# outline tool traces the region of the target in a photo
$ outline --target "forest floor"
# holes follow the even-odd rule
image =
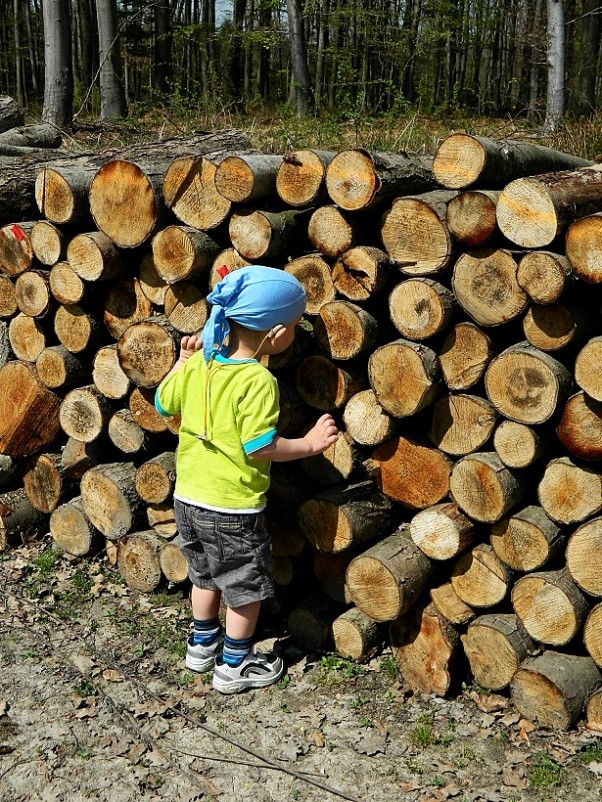
[[[283,615],[274,614],[263,625],[261,645],[281,651],[288,671],[276,687],[227,697],[213,691],[209,675],[195,675],[185,669],[183,655],[190,614],[185,592],[174,588],[143,596],[130,590],[104,558],[79,560],[58,555],[47,538],[0,554],[0,799],[7,802],[100,800],[104,802],[190,802],[194,800],[243,799],[253,802],[328,802],[336,799],[387,802],[503,802],[602,799],[602,738],[582,728],[559,734],[534,728],[518,716],[507,696],[464,686],[446,699],[411,694],[396,673],[392,655],[387,650],[361,665],[327,654],[310,654],[287,639]]]

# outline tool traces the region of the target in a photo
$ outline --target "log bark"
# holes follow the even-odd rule
[[[184,582],[188,576],[188,564],[178,545],[172,542],[162,543],[159,555],[159,560],[162,573],[169,582],[173,584],[178,584]]]
[[[460,637],[473,675],[479,686],[491,690],[498,691],[508,687],[516,671],[524,660],[535,651],[535,645],[517,617],[512,614],[482,615],[471,622],[465,634]]]
[[[303,401],[310,406],[322,411],[327,411],[342,408],[353,395],[363,389],[367,383],[363,369],[353,366],[348,369],[344,369],[322,355],[310,355],[301,361],[295,372],[295,386]]]
[[[461,600],[471,607],[478,608],[490,608],[494,607],[504,600],[510,587],[511,575],[507,567],[497,558],[490,545],[486,544],[479,544],[458,559],[452,571],[450,581],[455,591]]]
[[[602,508],[602,478],[598,472],[577,465],[568,457],[560,457],[549,462],[546,468],[537,490],[540,505],[551,519],[562,525],[579,523],[597,514]]]
[[[85,512],[92,524],[110,540],[118,540],[139,527],[144,522],[146,515],[146,506],[135,490],[135,465],[131,462],[119,462],[98,465],[85,472],[81,478],[81,497]]]
[[[43,386],[37,377],[33,366],[19,361],[13,361],[0,368],[0,453],[15,457],[29,455],[49,446],[55,439],[60,429],[59,411],[62,399]]]
[[[170,225],[164,228],[155,235],[152,240],[152,246],[154,265],[157,271],[166,283],[171,284],[184,280],[198,280],[206,276],[215,258],[221,250],[219,244],[207,234],[191,227]]]
[[[306,649],[323,651],[331,646],[332,642],[331,637],[333,621],[343,612],[342,606],[320,593],[314,593],[304,599],[289,612],[287,623],[287,628],[297,642]]]
[[[69,496],[74,494],[75,484],[66,477],[64,468],[61,466],[61,454],[39,454],[30,459],[26,464],[23,474],[23,484],[28,498],[34,507],[44,513],[50,513],[63,501]]]
[[[332,624],[332,637],[335,650],[342,656],[360,662],[365,661],[381,646],[384,640],[382,630],[375,622],[356,608],[350,608],[336,618]]]
[[[13,98],[7,95],[0,95],[0,132],[4,132],[19,126],[24,125],[24,113],[20,108],[17,101]]]
[[[225,222],[231,210],[232,203],[218,192],[215,183],[216,164],[208,159],[194,156],[183,156],[173,161],[166,171],[162,186],[163,196],[167,206],[183,224],[204,231],[215,229]]]
[[[107,432],[110,440],[120,452],[130,455],[134,455],[147,450],[150,446],[150,441],[149,434],[136,423],[129,409],[121,409],[113,413],[109,419],[107,426]]]
[[[162,543],[152,530],[144,530],[130,534],[118,544],[118,559],[117,563],[119,571],[128,586],[135,590],[146,593],[156,590],[160,584],[162,577],[160,558]]]
[[[113,411],[112,407],[108,400],[103,396],[95,385],[91,384],[86,386],[73,389],[66,395],[61,404],[60,411],[60,419],[61,427],[68,436],[83,442],[91,442],[101,436],[106,430]]]
[[[34,255],[30,235],[35,222],[20,222],[3,226],[0,230],[0,271],[6,275],[15,277],[30,269],[34,263]]]
[[[87,288],[84,282],[75,272],[68,262],[59,262],[52,267],[49,278],[50,291],[60,304],[67,305],[79,304],[84,298]]]
[[[566,256],[548,251],[537,251],[526,253],[520,258],[517,275],[517,280],[519,284],[533,302],[539,304],[551,304],[559,300],[571,282],[572,269],[569,261]]]
[[[316,150],[297,150],[285,155],[278,169],[276,177],[276,190],[279,196],[288,206],[301,207],[323,202],[327,196],[325,185],[326,169],[335,156],[335,152]]]
[[[53,309],[55,301],[51,294],[49,280],[49,271],[45,270],[30,269],[16,278],[15,285],[15,299],[19,310],[25,314],[34,317],[43,317]]]
[[[333,303],[335,298],[335,289],[330,267],[322,257],[316,254],[303,256],[289,261],[284,268],[285,272],[289,273],[299,280],[306,292],[306,313],[312,315],[318,315],[324,305]]]
[[[0,495],[0,553],[11,547],[18,546],[37,536],[42,532],[47,520],[47,515],[36,509],[32,506],[23,487],[13,491],[6,492]]]
[[[438,394],[440,374],[436,353],[423,344],[418,344],[401,338],[376,349],[371,355],[368,362],[368,373],[370,385],[375,392],[378,402],[393,416],[402,418],[413,415],[430,404]]]
[[[140,387],[152,387],[157,386],[170,370],[176,359],[176,352],[179,345],[180,336],[169,324],[165,316],[156,316],[132,325],[122,334],[117,343],[117,352],[120,366],[131,382]]]
[[[517,178],[555,170],[563,170],[586,166],[592,163],[585,159],[530,143],[511,140],[495,140],[483,137],[459,133],[454,133],[447,137],[436,151],[433,163],[433,174],[438,181],[445,186],[455,189],[461,189],[471,186],[500,187]]]
[[[330,485],[342,483],[348,480],[359,461],[358,455],[350,436],[345,432],[340,432],[337,440],[320,455],[305,458],[300,462],[304,472],[310,477],[321,484]]]
[[[412,607],[428,585],[432,576],[432,566],[430,561],[408,536],[407,525],[398,530],[353,559],[347,570],[346,581],[349,598],[359,610],[372,619],[379,622],[392,621],[399,618]]]
[[[8,276],[0,275],[0,318],[10,318],[16,313],[17,309],[14,281]]]
[[[376,319],[362,308],[347,301],[340,300],[323,303],[319,308],[318,314],[314,323],[314,333],[319,347],[329,358],[337,360],[345,360],[352,359],[369,350],[374,350],[378,332],[378,323]],[[305,281],[311,286],[315,282]]]
[[[112,337],[116,340],[132,325],[142,321],[151,316],[153,310],[152,303],[143,292],[139,280],[135,278],[121,278],[112,282],[104,299],[102,316],[104,324]]]
[[[104,346],[97,351],[93,360],[92,380],[95,385],[104,396],[112,400],[120,400],[127,396],[131,387],[131,383],[119,364],[116,344]]]
[[[430,589],[430,598],[440,615],[454,625],[464,625],[470,622],[475,616],[475,612],[466,604],[460,598],[455,591],[451,582],[447,582],[438,587]]]
[[[455,325],[446,336],[439,351],[438,359],[443,379],[448,389],[457,391],[468,390],[478,383],[482,376],[493,355],[493,344],[491,339],[474,324],[470,322],[462,322]]]
[[[467,455],[456,462],[450,475],[450,492],[453,499],[464,513],[474,520],[485,523],[494,523],[504,517],[509,510],[519,503],[524,493],[524,486],[518,479],[501,461],[495,452],[482,452]]]
[[[590,339],[578,353],[575,361],[574,374],[575,380],[578,386],[589,396],[599,402],[602,402],[602,375],[599,368],[602,358],[602,336],[598,336]]]
[[[389,286],[391,278],[390,261],[388,255],[378,247],[359,245],[343,252],[332,267],[332,278],[336,291],[350,301],[361,302],[377,297]]]
[[[149,504],[160,504],[166,502],[171,498],[175,484],[175,452],[163,452],[138,467],[135,476],[135,487],[141,498]]]
[[[575,530],[568,540],[566,551],[566,557],[567,567],[574,582],[584,591],[591,596],[602,598],[602,518],[598,517],[583,524]]]
[[[566,535],[545,513],[541,507],[531,505],[496,523],[492,528],[490,536],[490,543],[497,557],[513,570],[523,572],[535,571],[547,563],[559,552],[565,541]]]
[[[413,541],[431,560],[446,560],[456,557],[472,544],[475,536],[475,531],[473,522],[461,513],[457,505],[448,502],[435,505],[417,513],[410,522],[410,535]]]
[[[102,462],[107,456],[107,445],[102,438],[88,443],[69,437],[62,451],[61,460],[61,465],[64,469],[66,475],[72,478],[80,479],[86,471]]]
[[[518,266],[514,257],[508,250],[491,248],[480,248],[460,255],[454,266],[452,280],[452,289],[459,304],[477,324],[488,327],[501,325],[517,318],[525,310],[528,297],[517,281]]]
[[[27,362],[34,363],[49,343],[48,328],[48,321],[34,318],[23,313],[19,313],[9,322],[8,335],[11,349],[17,359]]]
[[[582,714],[586,700],[602,680],[602,676],[591,658],[570,655],[552,651],[547,651],[538,657],[525,659],[515,674],[511,683],[511,697],[514,705],[522,717],[538,725],[556,730],[566,730],[576,723]]]
[[[35,201],[40,213],[50,221],[57,224],[82,225],[91,223],[91,216],[88,197],[91,182],[97,170],[100,165],[93,166],[84,162],[80,159],[72,164],[55,165],[51,164],[43,167],[36,172],[34,185]]]
[[[596,689],[591,694],[587,700],[585,705],[586,723],[587,729],[595,732],[602,733],[602,689]]]
[[[584,392],[580,391],[569,398],[566,403],[560,420],[556,428],[556,432],[560,441],[571,454],[580,459],[597,461],[602,459],[602,403],[587,396]]]
[[[14,356],[10,342],[9,329],[9,324],[3,321],[0,321],[0,368],[5,366]]]
[[[454,395],[450,394],[442,397],[434,403],[431,421],[427,436],[435,446],[445,453],[454,456],[462,456],[481,449],[489,439],[495,427],[497,414],[492,404],[479,396],[458,393]]]
[[[356,443],[363,446],[377,446],[394,436],[398,428],[398,421],[386,412],[379,403],[373,390],[366,390],[358,392],[348,400],[343,412],[343,419],[347,435]]]
[[[455,309],[454,297],[450,290],[439,283],[427,278],[414,278],[399,282],[390,294],[388,303],[391,320],[397,330],[404,338],[415,341],[420,341],[428,339],[440,333],[451,324]]]
[[[276,195],[276,176],[284,158],[279,155],[258,154],[225,156],[217,166],[214,179],[216,189],[223,197],[234,203],[250,203]]]
[[[79,277],[86,281],[103,281],[116,278],[122,275],[126,269],[126,261],[116,246],[104,232],[97,231],[76,235],[69,243],[67,250],[67,260],[70,266]]]
[[[69,352],[79,354],[89,349],[95,349],[106,343],[109,337],[107,330],[102,324],[99,318],[89,313],[79,304],[59,305],[54,320],[54,331],[60,342]]]
[[[602,604],[599,603],[591,609],[585,621],[583,635],[584,644],[588,652],[598,667],[602,667]]]
[[[263,260],[281,262],[296,256],[308,249],[309,242],[307,238],[307,222],[308,212],[301,210],[288,210],[277,212],[244,209],[233,213],[230,218],[229,227],[229,235],[232,245],[243,258],[255,262]]]
[[[496,209],[499,192],[484,190],[465,191],[452,198],[448,204],[446,214],[446,223],[451,236],[464,247],[471,248],[485,245],[495,238],[499,233],[496,216]]]
[[[315,577],[322,592],[331,599],[341,604],[346,604],[350,602],[346,585],[346,572],[351,560],[358,554],[353,550],[348,549],[337,553],[327,553],[316,550],[313,555],[313,570]]]
[[[361,232],[357,221],[350,215],[343,212],[339,207],[331,205],[325,205],[316,207],[311,216],[308,225],[308,236],[313,247],[323,255],[335,260],[349,250],[360,244]]]
[[[55,547],[61,551],[79,557],[85,556],[96,550],[100,551],[101,541],[100,533],[96,530],[89,520],[84,510],[81,497],[77,497],[57,507],[51,514],[49,524],[50,531]]]
[[[519,469],[528,467],[540,458],[548,449],[548,440],[540,435],[534,428],[508,420],[503,420],[495,430],[493,438],[493,447],[501,460],[509,469]]]
[[[39,262],[44,265],[51,266],[64,259],[66,255],[67,242],[65,234],[48,221],[38,221],[33,225],[30,237],[34,255]]]

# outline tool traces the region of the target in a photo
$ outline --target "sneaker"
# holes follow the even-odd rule
[[[187,650],[185,663],[187,668],[196,672],[204,673],[212,669],[217,655],[221,653],[223,646],[224,638],[223,634],[217,637],[212,643],[207,645],[192,643],[192,636],[188,639],[187,646]]]
[[[256,652],[253,648],[239,666],[234,667],[226,664],[221,656],[216,659],[213,677],[213,688],[224,694],[233,694],[252,688],[261,688],[269,686],[277,682],[282,676],[284,672],[284,665],[282,659],[272,653],[266,654]]]

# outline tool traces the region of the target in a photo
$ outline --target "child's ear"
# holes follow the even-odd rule
[[[278,324],[275,326],[269,331],[268,336],[271,340],[274,340],[285,328],[285,326],[281,324]]]

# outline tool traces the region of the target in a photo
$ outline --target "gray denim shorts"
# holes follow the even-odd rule
[[[218,512],[184,503],[176,499],[174,504],[179,546],[188,563],[189,577],[194,586],[205,589],[221,591],[224,603],[229,607],[238,607],[274,596],[274,588],[271,547],[263,513],[235,514]]]

